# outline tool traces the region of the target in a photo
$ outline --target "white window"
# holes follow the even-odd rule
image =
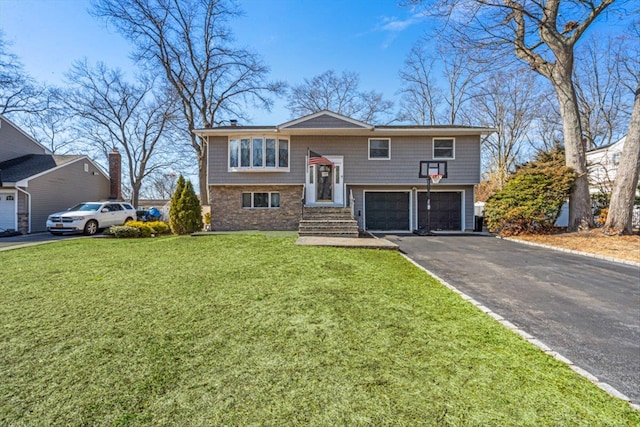
[[[280,194],[275,192],[274,193],[262,192],[256,192],[252,193],[242,193],[242,208],[280,208]]]
[[[611,158],[612,158],[612,161],[613,165],[619,165],[621,154],[621,153],[617,152],[619,153],[614,153]]]
[[[369,160],[390,160],[390,139],[387,138],[383,139],[375,139],[369,138]]]
[[[245,136],[241,137],[233,137],[229,139],[228,148],[228,163],[229,171],[288,171],[289,167],[289,143],[288,139],[268,137],[266,136]]]
[[[455,138],[433,138],[433,159],[455,159]]]

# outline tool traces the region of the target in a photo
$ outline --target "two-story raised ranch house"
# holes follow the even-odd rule
[[[480,159],[481,135],[492,132],[490,128],[452,126],[374,126],[328,111],[322,111],[275,126],[229,126],[201,129],[194,131],[206,139],[208,151],[208,182],[213,230],[259,229],[264,230],[297,230],[303,213],[303,207],[349,207],[360,229],[374,231],[410,231],[425,227],[427,180],[419,177],[420,161],[426,161],[430,172],[444,175],[440,183],[431,185],[431,230],[473,230],[474,202],[474,186],[480,182]],[[314,157],[317,153],[329,161],[309,165],[309,153]]]

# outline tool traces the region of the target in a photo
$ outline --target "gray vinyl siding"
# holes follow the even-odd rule
[[[46,150],[26,136],[3,118],[0,116],[0,161],[4,161],[30,154],[46,154]]]
[[[328,115],[321,116],[306,120],[291,126],[287,126],[287,128],[296,129],[310,128],[321,129],[332,129],[349,128],[351,129],[358,128],[362,129],[363,127],[356,124],[345,121],[338,118],[332,117]]]
[[[278,184],[304,184],[304,176],[306,148],[302,148],[302,145],[295,145],[295,138],[289,138],[289,162],[290,172],[228,172],[228,137],[225,136],[221,137],[209,137],[208,150],[208,185],[223,185]],[[257,135],[255,134],[247,133],[246,135]],[[273,136],[278,137],[275,133]]]
[[[89,163],[89,172],[84,172],[84,163],[88,163],[83,159],[66,164],[62,167],[30,180],[26,189],[31,195],[31,232],[46,231],[46,220],[48,215],[52,213],[65,210],[78,203],[84,201],[105,200],[109,197],[110,191],[109,180],[101,173],[94,175],[95,167]]]
[[[209,161],[208,184],[232,185],[263,184],[304,184],[305,159],[307,148],[326,156],[344,156],[345,184],[420,185],[426,181],[418,177],[420,160],[432,160],[432,136],[391,136],[391,160],[368,160],[368,141],[369,137],[386,138],[384,134],[377,134],[364,136],[290,136],[290,172],[228,172],[228,136],[209,137]],[[442,185],[476,184],[480,182],[480,136],[456,136],[455,141],[455,160],[448,160],[448,177],[442,181]]]

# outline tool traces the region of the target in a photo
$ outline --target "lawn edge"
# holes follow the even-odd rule
[[[604,391],[613,397],[620,399],[628,403],[631,408],[640,411],[640,404],[632,401],[629,397],[619,391],[612,386],[599,380],[597,377],[586,370],[576,365],[570,360],[559,353],[555,351],[532,335],[512,323],[500,315],[496,313],[470,296],[461,291],[434,273],[422,266],[405,254],[400,252],[401,255],[412,264],[425,272],[437,280],[443,285],[457,294],[464,300],[469,302],[481,311],[497,321],[511,331],[516,333],[532,344],[557,360],[567,365],[577,374],[585,378]]]
[[[499,239],[506,240],[523,244],[531,246],[539,247],[582,256],[614,262],[620,264],[629,265],[637,267],[640,267],[640,263],[630,260],[586,252],[549,245],[508,237],[494,236]]]

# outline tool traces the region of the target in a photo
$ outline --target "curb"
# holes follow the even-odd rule
[[[1,247],[0,248],[0,252],[23,248],[33,246],[51,243],[59,241],[57,240],[50,240],[48,241],[34,242],[22,243],[14,245],[9,245]]]
[[[518,334],[526,340],[557,360],[569,366],[573,371],[582,376],[613,397],[626,401],[633,409],[640,411],[640,404],[631,401],[631,399],[610,385],[601,381],[594,375],[576,365],[570,360],[559,353],[555,351],[532,335],[528,333],[485,306],[435,274],[419,264],[404,253],[400,252],[401,255],[411,263],[420,269],[426,272],[445,286],[460,296],[463,300],[467,301],[508,329]]]
[[[569,249],[548,245],[508,237],[494,236],[499,239],[506,240],[523,244],[531,246],[539,247],[582,256],[614,262],[619,264],[632,265],[630,266],[640,267],[640,263],[634,261],[628,260],[607,256],[600,255]]]
[[[63,239],[55,239],[49,240],[19,243],[12,245],[0,246],[0,252],[23,248],[28,247],[64,241],[74,240],[82,238],[90,238],[88,237],[97,238],[101,238],[104,236],[101,235],[97,236],[76,236],[70,237]]]

